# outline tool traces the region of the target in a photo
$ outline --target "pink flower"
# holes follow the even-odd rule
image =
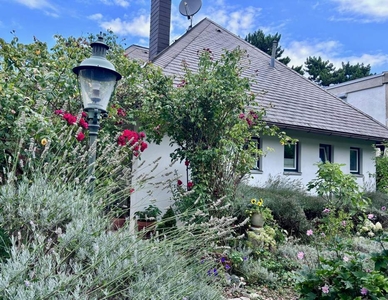
[[[326,283],[323,287],[321,287],[322,292],[325,294],[329,293],[329,285],[328,287]]]
[[[367,295],[368,294],[368,290],[364,287],[360,289],[360,293],[363,295]]]
[[[140,132],[139,134],[139,138],[142,139],[144,139],[146,136],[144,132]]]
[[[297,257],[300,261],[301,260],[304,258],[304,252],[298,252]]]
[[[370,221],[371,220],[374,218],[374,214],[368,214],[367,217]]]
[[[130,189],[130,193],[132,193],[136,190],[133,188],[132,188]]]
[[[88,125],[87,121],[84,121],[86,120],[82,118],[79,120],[79,124],[82,128],[87,129],[88,129]]]
[[[177,180],[177,185],[180,186],[182,185],[182,181],[181,180]]]
[[[189,160],[185,160],[185,166],[189,166],[190,162]]]
[[[84,140],[85,136],[83,132],[81,132],[77,134],[76,138],[79,142],[80,141]]]
[[[382,206],[381,209],[382,211],[386,211],[386,206]]]
[[[342,226],[346,226],[346,221],[342,221]]]
[[[308,236],[312,236],[313,234],[313,230],[309,229],[309,231],[308,229],[306,233],[307,235]]]
[[[88,116],[88,114],[84,111],[82,111],[82,115],[81,113],[82,118],[87,118]]]
[[[61,110],[56,110],[53,112],[57,115],[63,115],[64,112]]]
[[[330,209],[326,208],[323,210],[323,213],[330,213]]]
[[[344,255],[343,260],[344,262],[348,262],[349,261],[349,257],[345,256]]]
[[[244,113],[240,113],[239,116],[240,119],[244,119],[245,118],[245,114]]]

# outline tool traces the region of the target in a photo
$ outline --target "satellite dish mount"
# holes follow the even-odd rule
[[[179,9],[180,13],[185,16],[191,21],[190,23],[189,30],[192,28],[192,21],[193,17],[200,9],[202,5],[202,0],[183,0],[180,2]]]

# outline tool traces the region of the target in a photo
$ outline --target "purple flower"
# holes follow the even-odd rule
[[[225,267],[226,270],[228,270],[232,267],[228,264],[226,264]]]
[[[368,214],[367,217],[370,221],[371,220],[374,218],[374,214]]]
[[[226,260],[226,258],[224,257],[221,258],[221,263],[224,263]]]
[[[360,293],[363,295],[367,295],[368,294],[368,290],[364,287],[360,289]]]
[[[297,257],[300,261],[301,260],[304,258],[304,252],[298,252]]]
[[[325,294],[329,293],[329,287],[326,283],[323,287],[321,287],[322,292]]]
[[[382,206],[381,209],[382,211],[386,211],[386,206]]]
[[[313,230],[309,229],[309,231],[308,229],[306,233],[307,235],[308,236],[312,236],[313,234]]]
[[[218,274],[218,272],[216,268],[214,268],[213,271],[214,276],[217,276]]]
[[[330,209],[326,208],[323,210],[323,213],[330,213]]]

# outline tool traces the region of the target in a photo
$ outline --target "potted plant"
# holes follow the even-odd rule
[[[250,217],[251,226],[255,228],[262,228],[266,219],[271,218],[271,211],[270,209],[263,206],[264,201],[260,198],[259,200],[253,199],[251,199],[247,209],[246,211],[247,213]]]
[[[111,230],[115,231],[124,226],[126,222],[126,218],[128,217],[129,213],[129,209],[124,205],[114,204],[113,206],[109,208],[109,210],[113,217],[112,220],[112,225]]]
[[[149,206],[144,208],[144,210],[135,212],[134,214],[137,218],[137,224],[138,230],[140,233],[143,229],[146,231],[146,235],[148,238],[150,234],[154,229],[157,219],[158,216],[162,213],[160,209],[156,206],[151,204]],[[147,228],[150,229],[151,227],[151,230],[147,230]]]

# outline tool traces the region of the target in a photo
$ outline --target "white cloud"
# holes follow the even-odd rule
[[[303,65],[307,58],[310,56],[321,57],[324,61],[329,60],[337,68],[342,67],[341,62],[353,64],[362,63],[366,65],[370,64],[372,68],[382,66],[388,63],[388,54],[376,53],[378,54],[365,54],[349,56],[343,55],[341,51],[343,47],[338,41],[331,40],[327,41],[306,40],[302,41],[294,41],[284,47],[284,52],[283,56],[289,56],[291,60],[290,66],[298,66]]]
[[[95,20],[97,21],[102,19],[103,18],[102,14],[98,13],[91,15],[87,17],[88,19]]]
[[[331,0],[338,4],[338,9],[342,12],[348,13],[353,13],[371,18],[375,21],[379,21],[388,20],[388,5],[387,0],[356,0],[358,1],[352,0]]]
[[[58,17],[58,13],[57,15],[58,10],[56,7],[47,0],[15,0],[15,1],[32,9],[38,9],[43,11],[48,15],[55,17]]]
[[[145,37],[149,37],[150,25],[149,15],[141,15],[129,21],[125,21],[118,18],[108,21],[103,21],[99,23],[101,27],[107,30],[112,30],[115,34],[120,35],[127,35]]]
[[[103,4],[108,5],[117,5],[125,8],[129,6],[130,5],[129,1],[123,0],[100,0]]]

